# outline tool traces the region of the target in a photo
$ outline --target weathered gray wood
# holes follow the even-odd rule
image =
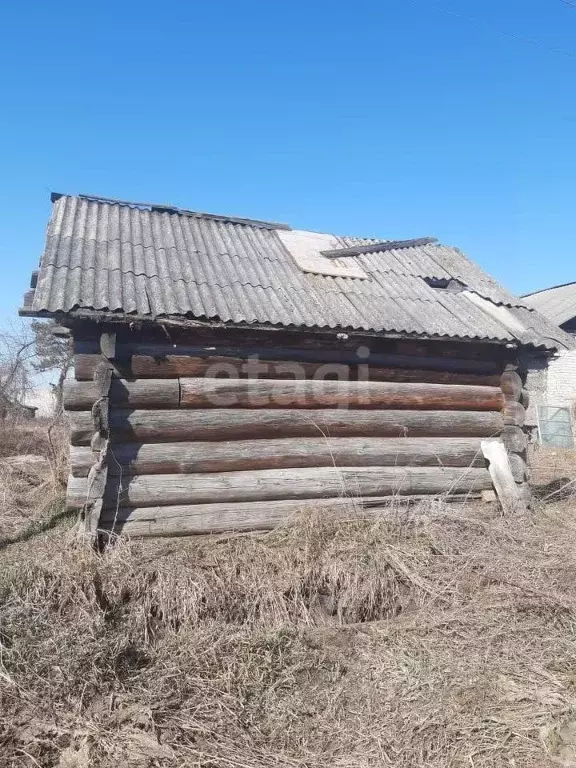
[[[294,501],[252,502],[237,504],[205,504],[177,506],[134,508],[122,508],[106,512],[101,516],[101,528],[131,536],[171,536],[216,533],[231,531],[246,531],[271,530],[301,513],[319,509],[324,509],[342,518],[373,517],[382,515],[386,501],[389,509],[390,498],[371,498],[365,503],[341,497],[333,499],[310,499]]]
[[[81,535],[95,539],[103,506],[103,499],[106,487],[108,472],[107,462],[108,448],[109,413],[109,394],[112,377],[112,371],[107,361],[102,360],[94,371],[92,386],[96,396],[91,408],[91,414],[93,434],[91,440],[93,447],[97,446],[97,450],[91,451],[87,471],[87,484],[86,497],[80,511],[79,528]]]
[[[136,342],[118,341],[116,348],[116,357],[125,363],[138,356],[152,358],[159,364],[162,359],[172,357],[220,357],[244,359],[256,356],[271,361],[297,361],[314,364],[333,363],[347,365],[369,364],[376,368],[424,369],[428,371],[494,375],[496,380],[485,384],[499,386],[501,364],[492,359],[468,359],[447,349],[445,353],[431,355],[415,346],[415,354],[380,353],[372,352],[366,357],[364,344],[354,340],[354,350],[344,346],[339,342],[336,350],[324,339],[320,342],[316,341],[308,347],[287,346],[279,340],[277,331],[266,344],[246,343],[226,346],[222,339],[222,329],[218,329],[218,340],[214,339],[214,345],[160,342],[147,342],[140,339]],[[96,342],[74,339],[74,351],[76,355],[97,355],[101,352]],[[359,346],[363,351],[359,356],[355,349]]]
[[[504,397],[499,387],[357,381],[325,381],[305,380],[297,381],[222,379],[191,379],[181,378],[180,383],[180,407],[185,408],[234,407],[239,408],[381,408],[471,410],[500,410],[504,403]]]
[[[498,435],[504,426],[502,416],[496,412],[376,410],[372,411],[268,409],[217,409],[173,411],[165,410],[141,410],[113,409],[110,416],[112,437],[115,442],[161,442],[201,440],[226,440],[260,438],[339,436],[392,437],[484,437]],[[71,441],[73,445],[89,445],[92,423],[89,412],[69,412],[68,417],[71,421]]]
[[[115,364],[115,376],[125,378],[160,378],[197,377],[221,378],[242,377],[283,379],[308,378],[316,377],[348,379],[352,378],[350,366],[342,364],[241,359],[216,355],[206,356],[190,356],[178,354],[174,353],[159,357],[141,354],[135,355],[128,359],[116,359]],[[88,380],[98,358],[94,355],[76,354],[75,359],[75,376],[77,380]]]
[[[116,333],[102,333],[100,337],[100,351],[103,356],[109,360],[113,360],[116,356]]]
[[[283,468],[338,466],[443,466],[464,467],[485,465],[480,446],[480,438],[337,438],[293,438],[261,440],[151,444],[118,444],[110,448],[109,474],[116,476],[120,474],[161,474],[232,471]],[[76,477],[86,477],[93,461],[91,448],[71,447],[71,472]]]
[[[440,494],[450,492],[479,491],[491,487],[491,480],[488,471],[482,468],[396,467],[391,468],[369,467],[336,468],[332,467],[281,469],[184,475],[180,474],[137,476],[109,479],[106,492],[105,505],[108,509],[118,506],[149,506],[203,503],[290,499],[327,498],[343,495],[354,496],[372,496],[426,494]],[[67,506],[74,509],[82,504],[86,494],[87,482],[86,478],[71,478],[68,485]]]
[[[527,463],[521,455],[513,453],[508,453],[508,462],[515,482],[520,484],[525,483],[528,479],[528,468]]]
[[[524,406],[519,402],[507,401],[501,412],[505,425],[518,426],[523,426],[526,418],[526,414]]]
[[[397,519],[398,508],[427,497],[392,497],[388,496],[359,499],[340,497],[329,499],[308,499],[295,501],[251,502],[236,504],[204,504],[160,507],[126,508],[104,512],[101,518],[101,529],[132,537],[165,537],[233,532],[265,531],[295,521],[298,515],[320,510],[342,519]],[[443,500],[457,503],[479,497],[480,491],[467,494],[453,494]]]
[[[512,474],[508,455],[503,443],[498,439],[488,439],[482,441],[482,450],[485,457],[489,463],[489,472],[496,492],[504,513],[508,514],[518,511],[522,503],[520,497],[516,483]]]
[[[130,379],[138,378],[221,377],[289,379],[306,378],[351,380],[360,379],[365,380],[495,386],[500,386],[500,375],[387,367],[378,367],[362,361],[360,366],[335,360],[327,362],[296,361],[280,361],[267,358],[262,359],[253,357],[240,358],[216,354],[199,356],[183,354],[171,347],[159,347],[156,355],[140,352],[129,356],[121,346],[116,349],[115,377]],[[100,357],[96,354],[75,354],[75,379],[80,380],[90,380]]]
[[[319,252],[324,256],[328,258],[341,258],[366,254],[377,253],[405,248],[418,247],[438,243],[438,238],[432,237],[425,237],[421,238],[407,240],[383,241],[366,245],[361,245],[343,248],[325,250]]]
[[[277,502],[272,506],[267,502],[252,502],[234,505],[224,504],[193,505],[173,507],[139,508],[121,508],[117,517],[103,518],[101,530],[130,537],[169,537],[229,533],[241,533],[273,530],[279,526],[295,522],[299,515],[319,510],[343,520],[397,519],[399,506],[405,506],[401,500],[393,501],[391,497],[379,498],[373,497],[354,503],[344,498]],[[455,495],[446,500],[456,502],[470,499],[468,495]]]
[[[110,387],[110,403],[119,407],[146,408],[178,408],[180,397],[180,388],[178,380],[167,380],[144,379],[136,381],[113,380]],[[82,410],[90,408],[98,396],[97,387],[91,382],[79,382],[71,380],[67,380],[64,385],[63,402],[66,410]]]
[[[509,453],[522,454],[527,448],[527,437],[520,426],[505,426],[499,436]]]
[[[510,370],[503,373],[501,379],[501,388],[507,400],[519,401],[522,391],[523,386],[521,376],[515,371]]]

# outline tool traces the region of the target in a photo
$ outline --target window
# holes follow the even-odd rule
[[[570,409],[566,407],[544,406],[538,406],[538,425],[540,442],[545,446],[570,449],[574,447],[574,441],[571,418]]]

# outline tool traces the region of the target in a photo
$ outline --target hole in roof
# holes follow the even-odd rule
[[[467,286],[459,280],[454,278],[442,278],[426,277],[423,278],[428,285],[434,289],[441,290],[452,293],[458,293],[467,289]]]

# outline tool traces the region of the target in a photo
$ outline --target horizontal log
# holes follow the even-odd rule
[[[151,358],[159,364],[162,359],[172,357],[221,357],[243,359],[256,356],[271,361],[292,361],[316,364],[331,363],[353,365],[368,363],[373,367],[386,368],[425,369],[431,371],[475,374],[496,376],[494,385],[498,385],[501,364],[493,359],[468,359],[454,349],[454,344],[448,346],[439,353],[431,354],[415,345],[413,354],[370,352],[365,345],[356,340],[350,343],[355,347],[351,349],[338,342],[338,349],[330,348],[325,339],[308,347],[288,346],[279,341],[276,332],[271,343],[265,344],[244,343],[240,345],[223,344],[221,338],[213,344],[193,344],[143,341],[135,342],[117,341],[114,357],[127,363],[136,356]],[[97,341],[74,340],[74,351],[76,355],[97,355],[101,352]],[[470,354],[470,344],[466,353]]]
[[[133,410],[112,409],[110,416],[111,435],[115,442],[155,442],[223,440],[262,438],[338,436],[393,437],[486,437],[498,435],[504,426],[502,416],[497,412],[435,411],[373,411],[266,409],[253,410],[215,409],[179,411],[159,410]],[[71,422],[71,441],[73,445],[89,445],[92,432],[92,420],[89,412],[71,412],[67,415]]]
[[[184,408],[236,407],[241,408],[283,408],[292,407],[315,408],[384,408],[474,410],[500,410],[504,403],[504,397],[499,387],[359,381],[326,381],[306,380],[298,381],[194,378],[174,380],[156,379],[141,379],[136,381],[114,380],[110,389],[110,400],[113,405],[138,408]],[[90,408],[99,395],[94,383],[68,380],[64,392],[64,405],[67,410],[80,410]]]
[[[185,377],[298,379],[305,378],[349,380],[359,379],[377,381],[417,382],[472,385],[500,386],[500,375],[385,367],[375,367],[359,360],[360,365],[340,362],[279,361],[266,358],[238,358],[212,354],[203,356],[179,354],[168,347],[161,356],[147,355],[141,352],[125,359],[116,359],[114,363],[114,375],[118,378],[170,378]],[[101,357],[96,354],[76,354],[75,359],[75,379],[80,380],[91,380],[95,369]]]
[[[388,495],[437,494],[483,490],[491,487],[490,475],[485,468],[394,467],[390,468],[373,467],[315,468],[277,469],[218,473],[133,476],[109,479],[104,500],[107,509],[119,506],[153,506],[202,503],[290,499],[327,498],[343,495],[352,496],[384,496]],[[81,507],[86,498],[87,479],[70,477],[68,483],[67,506],[74,509]]]
[[[309,499],[293,501],[257,502],[230,504],[203,504],[179,506],[122,508],[104,512],[100,521],[101,529],[133,537],[172,536],[270,530],[296,519],[299,514],[305,514],[319,509],[341,519],[370,519],[397,516],[398,500],[391,497],[371,497],[360,500],[341,497],[328,499]],[[455,496],[450,500],[465,499],[465,495]]]
[[[117,407],[148,408],[179,408],[180,386],[178,380],[165,380],[143,379],[132,382],[121,380],[113,380],[110,387],[110,402]],[[73,380],[67,380],[64,385],[63,398],[64,407],[68,410],[83,410],[91,408],[94,403],[98,398],[97,386],[91,382],[77,382]]]
[[[239,408],[375,408],[471,410],[500,410],[504,404],[504,396],[499,387],[404,383],[359,381],[322,381],[308,380],[296,381],[224,379],[181,379],[180,408],[234,407]]]
[[[202,357],[172,354],[161,357],[156,357],[139,354],[133,356],[128,360],[117,359],[114,364],[115,376],[119,378],[163,378],[194,377],[223,378],[239,377],[284,379],[305,378],[351,378],[350,366],[337,364],[238,359],[215,355]],[[76,380],[90,380],[99,359],[98,355],[77,354],[74,360]]]
[[[155,444],[121,444],[110,446],[109,474],[115,476],[122,474],[135,474],[139,475],[208,472],[220,472],[265,469],[334,466],[451,466],[455,467],[484,466],[479,438],[319,438],[315,437],[221,442],[194,442]],[[76,477],[86,477],[94,461],[92,450],[88,447],[71,447],[71,474]]]

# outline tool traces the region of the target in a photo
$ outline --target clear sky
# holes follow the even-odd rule
[[[407,238],[430,235],[460,247],[517,294],[576,279],[576,0],[464,0],[248,1],[188,2],[20,0],[5,3],[0,14],[0,247],[0,322],[15,312],[41,253],[51,190],[174,204],[186,208],[288,222],[298,228],[389,238]]]

